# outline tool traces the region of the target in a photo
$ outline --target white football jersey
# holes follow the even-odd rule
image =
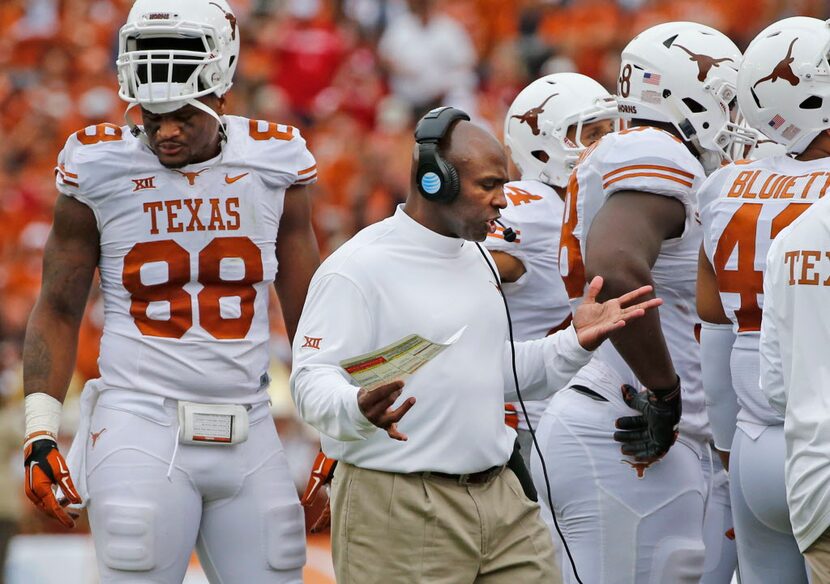
[[[508,302],[515,341],[538,339],[558,330],[566,328],[570,322],[571,312],[563,282],[558,272],[558,248],[564,203],[554,189],[538,181],[512,181],[504,186],[508,205],[502,212],[502,223],[516,232],[517,236],[513,242],[508,242],[503,238],[501,226],[486,238],[485,245],[490,251],[503,251],[522,261],[526,271],[516,282],[504,283],[502,287]],[[535,428],[547,404],[547,400],[525,402],[530,420]],[[515,402],[519,415],[519,428],[527,429],[527,422],[522,414],[520,405]]]
[[[666,131],[650,127],[635,127],[629,130],[607,135],[588,149],[569,180],[560,246],[560,268],[573,308],[579,304],[587,286],[583,259],[591,222],[608,197],[619,191],[640,191],[678,199],[686,208],[686,220],[682,236],[664,241],[656,261],[651,271],[656,295],[665,301],[659,310],[662,329],[675,369],[681,380],[683,406],[680,433],[696,440],[709,440],[709,431],[701,380],[699,350],[694,331],[699,324],[695,304],[697,262],[701,233],[697,215],[696,191],[705,178],[703,167],[681,141]],[[642,390],[642,385],[611,343],[606,341],[596,352],[593,360],[574,377],[573,383],[585,386],[601,394],[612,402],[626,408],[619,388],[624,382]]]
[[[227,140],[217,158],[177,169],[164,168],[151,150],[124,127],[108,124],[89,127],[70,136],[60,156],[55,179],[59,191],[84,203],[94,211],[100,235],[99,269],[105,308],[105,321],[99,363],[103,387],[133,389],[175,399],[207,402],[252,403],[267,400],[269,352],[268,295],[278,269],[275,248],[286,189],[294,184],[303,185],[316,181],[316,164],[298,131],[292,127],[226,115]]]
[[[766,258],[773,239],[830,187],[830,177],[825,160],[803,162],[784,156],[741,162],[720,169],[707,180],[699,191],[700,214],[704,235],[704,251],[716,273],[721,302],[736,334],[731,357],[732,382],[739,402],[738,426],[752,438],[756,438],[767,425],[783,424],[783,417],[772,409],[759,387],[759,344],[763,303],[763,277],[766,270]]]

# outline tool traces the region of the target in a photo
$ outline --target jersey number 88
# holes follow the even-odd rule
[[[263,280],[263,268],[260,249],[247,237],[226,237],[215,239],[198,253],[198,282],[204,286],[194,298],[183,287],[191,281],[190,254],[173,240],[166,240],[138,243],[125,255],[122,279],[124,287],[131,295],[130,311],[140,332],[147,337],[181,338],[194,324],[194,301],[197,307],[200,326],[216,339],[242,339],[247,335],[253,321],[256,292],[254,284]],[[168,277],[164,283],[144,284],[141,278],[141,267],[152,262],[167,263]],[[244,263],[244,277],[234,280],[222,279],[220,271],[222,259],[238,258]],[[220,298],[239,297],[240,313],[237,318],[224,318],[221,313]],[[163,320],[150,318],[147,313],[150,302],[168,302],[170,317]]]

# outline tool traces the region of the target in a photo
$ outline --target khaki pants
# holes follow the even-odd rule
[[[820,536],[804,551],[804,555],[812,572],[812,584],[830,584],[830,528]]]
[[[540,518],[538,505],[526,498],[513,472],[506,470],[486,484],[463,486],[450,479],[380,472],[359,468],[340,462],[334,475],[332,495],[332,541],[337,584],[511,584],[554,581],[554,553],[549,533]]]

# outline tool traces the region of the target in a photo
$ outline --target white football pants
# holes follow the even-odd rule
[[[753,440],[739,428],[735,431],[730,458],[730,486],[741,579],[742,584],[808,584],[807,571],[804,558],[800,552],[792,531],[787,503],[784,472],[785,450],[784,426],[768,426],[757,439]]]
[[[737,565],[737,553],[735,541],[727,538],[725,532],[733,527],[733,522],[729,489],[729,479],[717,454],[711,448],[704,450],[701,462],[705,482],[710,486],[704,516],[704,536],[705,554],[704,573],[700,584],[731,584]]]
[[[555,395],[539,425],[537,436],[547,464],[555,513],[567,545],[573,557],[582,582],[594,584],[698,584],[704,571],[703,523],[707,489],[701,465],[701,457],[684,442],[678,441],[664,458],[645,470],[642,479],[620,452],[620,446],[613,438],[615,420],[632,412],[604,401],[598,401],[566,388]],[[545,484],[536,452],[532,456],[532,472],[541,503],[546,506]],[[565,552],[561,556],[564,583],[576,583]]]
[[[211,584],[301,584],[305,558],[304,518],[267,403],[250,409],[250,433],[246,442],[230,446],[177,444],[178,423],[175,401],[118,390],[109,390],[102,393],[91,419],[91,436],[87,443],[86,462],[89,497],[89,515],[102,584],[179,584],[183,581],[194,545]]]

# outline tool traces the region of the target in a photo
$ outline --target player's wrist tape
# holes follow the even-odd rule
[[[679,397],[681,385],[679,375],[676,382],[674,386],[670,388],[656,389],[651,390],[654,395],[661,401],[669,401]]]
[[[40,392],[26,396],[24,401],[25,417],[25,435],[24,448],[37,440],[47,438],[56,442],[60,425],[62,409],[62,402],[45,393]]]

